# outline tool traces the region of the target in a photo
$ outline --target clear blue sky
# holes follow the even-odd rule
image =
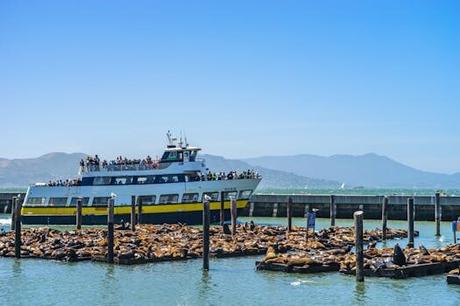
[[[235,158],[255,156],[308,153],[326,155],[341,153],[358,154],[376,152],[422,169],[450,173],[460,169],[460,1],[195,1],[5,1],[0,1],[0,63],[1,157],[32,157],[53,151],[97,153],[108,156],[124,153],[129,156],[160,152],[166,130],[185,131],[190,141],[204,147],[206,152]]]

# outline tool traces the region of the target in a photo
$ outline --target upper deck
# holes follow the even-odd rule
[[[115,185],[143,185],[173,183],[179,183],[203,181],[229,180],[246,179],[260,179],[260,176],[254,171],[249,170],[238,173],[236,171],[216,173],[211,173],[206,167],[205,160],[196,157],[201,148],[190,146],[180,140],[176,145],[176,139],[171,137],[170,133],[168,132],[169,143],[161,158],[153,159],[149,156],[143,159],[128,159],[121,156],[111,161],[101,160],[98,155],[93,156],[88,156],[80,161],[79,177],[75,179],[67,180],[50,181],[49,183],[38,183],[33,186],[40,187],[69,187],[92,186]]]
[[[141,171],[148,171],[148,174],[158,173],[159,174],[171,172],[197,172],[202,171],[205,167],[205,160],[197,158],[197,154],[202,148],[189,146],[185,141],[185,145],[181,140],[176,144],[177,139],[172,137],[168,130],[168,139],[169,143],[162,156],[161,159],[153,159],[149,156],[143,159],[128,159],[121,156],[112,161],[101,160],[97,154],[94,157],[88,156],[85,160],[81,159],[79,174],[85,177],[90,176],[100,176],[113,175],[113,172],[129,172],[126,174],[132,174]]]

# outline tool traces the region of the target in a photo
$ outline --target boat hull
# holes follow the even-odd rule
[[[145,224],[182,223],[190,225],[201,224],[203,216],[202,203],[188,203],[184,204],[180,203],[179,204],[161,205],[143,206],[142,213],[141,222]],[[76,223],[76,208],[72,207],[22,207],[22,222],[25,224],[40,224],[71,225]],[[107,208],[103,207],[84,207],[82,211],[82,225],[102,225],[107,224]],[[130,216],[131,206],[125,205],[115,207],[114,221],[118,224],[125,223],[130,221]],[[210,202],[210,218],[212,223],[219,222],[220,218],[220,202]],[[230,220],[230,202],[225,200],[224,207],[224,216],[225,220]],[[237,200],[237,206],[239,214],[247,205],[248,200]]]

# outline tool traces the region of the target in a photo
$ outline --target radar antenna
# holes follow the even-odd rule
[[[169,129],[166,134],[166,137],[167,135],[169,145],[173,145],[173,141],[171,132],[170,131]]]
[[[171,148],[176,147],[175,141],[176,143],[177,139],[176,137],[172,137],[172,135],[169,129],[167,133],[167,135],[166,133],[168,140],[168,147]]]

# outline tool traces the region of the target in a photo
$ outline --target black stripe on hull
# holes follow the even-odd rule
[[[180,223],[191,225],[202,224],[202,211],[197,211],[195,212],[185,212],[163,213],[154,213],[142,214],[142,223],[147,224],[158,224],[167,223],[171,224]],[[56,225],[76,225],[76,216],[60,215],[45,216],[43,215],[24,215],[22,218],[22,223],[25,224]],[[82,225],[103,225],[107,224],[107,215],[82,215]],[[115,215],[114,220],[116,224],[120,224],[123,222],[130,222],[130,214],[122,214],[120,215]],[[211,210],[210,215],[211,223],[218,223],[220,220],[220,210]],[[224,211],[224,220],[230,220],[230,212],[228,209]],[[237,210],[240,212],[241,208]]]

